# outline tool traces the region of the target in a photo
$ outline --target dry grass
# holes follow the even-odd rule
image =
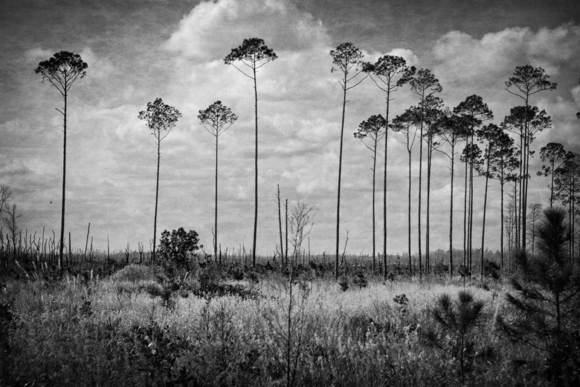
[[[107,279],[86,282],[78,278],[69,278],[59,282],[33,281],[9,281],[3,298],[14,298],[12,310],[17,319],[9,334],[12,383],[35,385],[193,385],[339,385],[346,386],[399,385],[459,385],[454,359],[443,355],[421,341],[421,328],[433,324],[428,311],[437,297],[445,293],[454,297],[463,287],[461,283],[438,280],[391,282],[369,281],[367,288],[343,290],[332,280],[319,279],[299,282],[291,286],[282,276],[272,275],[253,285],[242,281],[229,282],[251,286],[261,295],[257,300],[230,296],[207,299],[190,295],[186,298],[174,295],[175,306],[168,309],[142,289],[155,282],[154,275],[143,268],[133,268],[131,273],[119,273]],[[499,283],[494,290],[486,290],[474,283],[466,287],[477,299],[485,302],[486,325],[477,338],[498,347],[497,361],[475,365],[468,379],[470,385],[541,385],[542,378],[515,372],[509,360],[518,356],[532,361],[536,356],[504,341],[494,330],[493,321],[496,313],[509,313],[502,294],[509,289]],[[405,306],[395,302],[394,297],[406,294],[408,302]]]

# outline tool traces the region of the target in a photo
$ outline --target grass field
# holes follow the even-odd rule
[[[431,275],[422,279],[402,276],[385,282],[379,277],[348,275],[340,280],[349,284],[345,292],[331,274],[308,269],[290,277],[276,270],[229,269],[215,265],[197,267],[187,275],[168,276],[161,268],[132,264],[109,276],[97,278],[94,274],[65,275],[59,280],[29,272],[29,279],[7,279],[2,293],[2,385],[53,386],[292,386],[541,386],[547,383],[542,371],[545,356],[542,351],[512,342],[497,329],[495,322],[498,315],[508,319],[515,312],[505,299],[506,292],[513,292],[505,279],[468,279],[464,287],[462,279]],[[464,290],[473,296],[465,305],[483,302],[483,307],[475,320],[465,323],[465,329],[446,326],[433,318],[443,294],[450,295],[453,307],[459,307],[458,294]]]

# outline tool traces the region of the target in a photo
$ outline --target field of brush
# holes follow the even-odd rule
[[[169,276],[159,268],[131,264],[109,276],[66,274],[59,278],[28,272],[28,277],[3,280],[0,298],[1,385],[26,386],[397,386],[544,386],[546,381],[537,374],[543,355],[529,347],[510,342],[495,326],[497,315],[508,318],[513,311],[505,300],[505,292],[514,292],[504,279],[467,279],[434,276],[420,278],[400,276],[386,282],[370,274],[344,276],[340,286],[332,273],[306,269],[296,275],[274,270],[255,271],[209,265],[183,275]],[[434,311],[442,308],[441,298],[445,293],[451,297],[450,312],[456,311],[457,326],[443,324],[434,318]],[[483,307],[473,322],[461,323],[459,307],[483,301]]]

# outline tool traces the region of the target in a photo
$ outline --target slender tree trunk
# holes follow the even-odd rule
[[[529,96],[526,96],[525,105],[526,109],[525,113],[524,142],[524,166],[523,173],[524,171],[523,190],[519,193],[522,197],[521,212],[522,210],[522,248],[525,253],[526,249],[526,239],[527,201],[528,184],[529,158],[529,122],[528,118],[529,100]]]
[[[454,155],[455,157],[454,149],[455,145],[452,143],[451,154],[451,181],[450,204],[450,225],[449,238],[450,248],[449,246],[450,277],[454,276],[453,275],[453,210],[454,204],[453,200],[454,192]]]
[[[575,260],[575,208],[575,199],[573,196],[572,205],[571,228],[571,239],[572,261],[572,265],[574,264]],[[575,191],[575,185],[573,182],[573,187],[574,195],[576,194]]]
[[[522,245],[521,243],[522,239],[521,235],[522,225],[522,202],[522,183],[523,175],[524,153],[525,151],[524,146],[523,135],[520,135],[520,161],[519,170],[518,193],[519,195],[517,199],[518,203],[518,214],[516,224],[516,250],[519,250]]]
[[[66,155],[67,133],[67,100],[68,94],[65,86],[63,95],[64,99],[63,122],[63,133],[64,137],[63,144],[63,170],[62,193],[61,222],[60,244],[59,249],[59,268],[62,268],[63,260],[64,239],[65,225],[65,205],[66,183]],[[65,85],[66,83],[66,77],[65,79]]]
[[[347,79],[347,75],[346,72],[344,77],[343,94],[343,103],[341,125],[340,147],[339,154],[339,161],[338,184],[337,207],[337,215],[336,238],[336,247],[335,270],[335,276],[337,280],[339,276],[339,254],[340,232],[340,209],[341,187],[342,160],[343,146],[343,138],[345,117],[346,103],[347,87],[346,89]]]
[[[412,211],[411,194],[412,183],[411,176],[411,166],[412,168],[411,161],[411,152],[409,152],[408,163],[408,250],[409,272],[411,275],[412,271],[412,261],[411,256],[412,258],[411,251],[412,253],[411,246],[411,209]]]
[[[524,156],[525,163],[524,164],[524,174],[522,197],[522,245],[523,251],[526,251],[527,241],[526,228],[527,230],[527,203],[528,181],[528,177],[529,165],[528,167],[529,159],[529,152],[528,135],[526,132],[525,147],[526,152]]]
[[[500,214],[501,220],[500,229],[500,247],[501,265],[502,271],[504,267],[504,175],[503,168],[502,166],[501,175],[500,185],[501,197],[501,203]]]
[[[253,75],[255,94],[255,201],[254,222],[253,239],[252,260],[252,264],[254,268],[256,264],[256,256],[257,234],[258,212],[258,96],[257,87],[256,68],[254,62],[253,69]]]
[[[464,218],[463,225],[464,223],[463,234],[463,254],[464,256],[463,261],[463,265],[467,265],[467,228],[468,224],[467,220],[468,214],[467,208],[468,198],[468,161],[466,157],[465,162],[465,168],[464,191]]]
[[[470,184],[469,211],[469,227],[468,248],[469,264],[469,268],[470,272],[472,271],[473,245],[473,197],[474,197],[473,193],[473,189],[474,173],[473,175],[474,168],[474,164],[473,153],[470,158],[471,159],[470,168],[470,178],[469,176]],[[471,146],[473,150],[474,131],[472,128]]]
[[[375,138],[373,153],[373,173],[372,204],[372,261],[372,269],[373,273],[375,272],[376,258],[376,230],[375,207],[375,198],[376,176],[376,164],[377,142]]]
[[[425,254],[426,252],[425,261],[425,270],[426,274],[429,274],[430,258],[429,252],[430,244],[430,182],[431,178],[432,156],[433,147],[432,142],[432,138],[429,138],[428,149],[428,154],[427,177],[427,199],[426,208],[427,212],[426,217],[426,245]]]
[[[385,134],[384,138],[385,140],[384,172],[383,191],[383,257],[384,275],[384,279],[386,280],[388,271],[387,266],[387,229],[388,225],[387,220],[387,173],[388,151],[388,130],[389,120],[390,98],[390,87],[387,87],[386,108],[385,123],[386,121]]]
[[[482,232],[482,236],[481,259],[480,258],[481,269],[480,267],[482,279],[483,279],[484,271],[484,255],[485,247],[484,249],[485,243],[485,227],[486,217],[487,195],[488,191],[489,173],[489,161],[490,147],[488,147],[488,152],[487,167],[485,184],[484,199],[483,217]]]
[[[285,250],[285,259],[287,265],[288,263],[288,199],[286,199],[285,202]]]
[[[214,228],[215,232],[214,243],[214,259],[218,259],[218,142],[219,137],[216,131],[216,150],[215,148],[216,154],[215,177],[215,213]],[[220,264],[221,262],[221,256],[220,258]]]
[[[277,194],[278,214],[279,226],[280,246],[280,252],[281,262],[284,263],[284,255],[283,234],[282,227],[281,212],[280,191],[279,184],[277,187]]]
[[[421,279],[422,273],[422,262],[421,229],[421,218],[422,178],[422,168],[423,146],[423,113],[424,109],[422,104],[421,107],[421,112],[420,135],[420,146],[419,169],[419,179],[418,202],[418,247],[419,269],[419,276]],[[423,93],[421,101],[423,102],[425,98]]]
[[[550,204],[550,208],[554,207],[553,206],[553,198],[554,180],[554,172],[555,162],[551,162],[551,174],[550,193],[550,198],[549,200]]]
[[[156,184],[155,210],[154,213],[154,226],[153,245],[152,254],[153,260],[155,263],[156,239],[157,222],[158,208],[158,197],[159,187],[160,165],[160,145],[161,139],[159,129],[157,135],[157,143],[158,147],[157,151],[158,155],[157,163]]]
[[[514,234],[512,238],[512,243],[513,247],[512,251],[516,252],[519,250],[520,244],[519,239],[520,241],[519,226],[519,216],[520,212],[519,205],[519,198],[518,191],[519,181],[514,181],[514,212],[513,229],[512,233]],[[514,260],[512,260],[512,267],[514,263]]]
[[[573,192],[571,188],[569,190],[568,202],[569,208],[568,213],[569,211],[568,222],[569,222],[568,226],[568,230],[571,231],[572,229],[573,218],[572,205],[572,198]],[[569,258],[570,264],[572,261],[572,245],[573,247],[572,237],[570,237],[568,241],[569,247],[568,245],[569,254]]]

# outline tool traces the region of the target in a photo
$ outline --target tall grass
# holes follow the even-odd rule
[[[272,386],[334,386],[461,385],[456,358],[446,356],[425,344],[422,334],[426,328],[437,326],[429,311],[443,293],[454,296],[464,288],[462,280],[435,276],[426,280],[405,277],[386,283],[372,276],[365,288],[352,287],[344,292],[332,278],[318,277],[312,271],[304,271],[291,281],[282,271],[246,272],[243,280],[236,280],[224,270],[212,277],[205,273],[215,269],[198,267],[194,273],[179,282],[181,289],[169,295],[174,302],[170,306],[148,292],[148,285],[171,286],[156,268],[130,265],[109,277],[65,274],[59,281],[30,275],[28,280],[8,280],[1,300],[11,303],[10,310],[14,317],[8,328],[9,362],[4,362],[9,369],[2,384],[79,386],[108,385],[140,386],[145,385]],[[542,379],[530,369],[520,370],[509,359],[516,358],[537,361],[539,354],[523,350],[498,337],[493,326],[494,316],[511,312],[501,296],[507,288],[500,282],[485,286],[470,280],[464,286],[475,298],[485,303],[478,344],[497,347],[497,359],[467,374],[465,384],[480,386],[542,385]],[[259,296],[243,298],[236,296],[195,292],[201,279],[209,276],[219,283],[243,286]]]

